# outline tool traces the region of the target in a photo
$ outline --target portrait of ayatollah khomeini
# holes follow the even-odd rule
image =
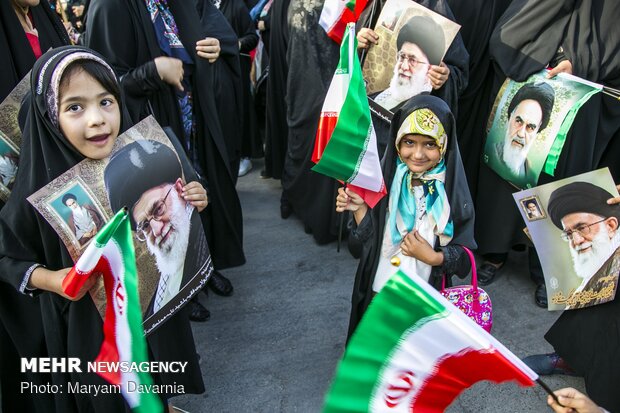
[[[504,139],[494,145],[494,149],[497,159],[504,164],[515,178],[521,180],[526,179],[531,182],[536,179],[527,157],[536,139],[537,135],[545,129],[549,123],[555,100],[555,92],[552,86],[544,82],[536,82],[523,85],[514,95],[507,108],[508,119]]]
[[[403,25],[398,33],[396,43],[397,52],[393,75],[388,88],[373,97],[376,103],[391,111],[395,111],[397,106],[411,98],[422,93],[432,91],[432,85],[427,74],[431,64],[440,64],[445,47],[445,36],[442,27],[431,18],[426,16],[413,16]]]
[[[140,140],[129,144],[113,154],[104,172],[104,180],[111,208],[116,211],[125,206],[129,209],[129,215],[132,229],[138,241],[145,243],[149,252],[155,259],[160,275],[157,288],[149,306],[148,314],[156,312],[173,299],[183,286],[199,273],[209,253],[198,212],[191,204],[183,199],[182,192],[184,184],[182,167],[175,152],[170,148],[162,143],[149,140]]]
[[[612,291],[617,288],[618,274],[620,267],[620,232],[618,228],[620,220],[620,205],[609,205],[606,201],[614,196],[604,189],[588,182],[573,182],[555,190],[550,196],[547,210],[550,217],[555,226],[562,230],[561,238],[567,242],[572,259],[574,272],[583,280],[573,294],[590,295],[605,288],[609,289],[610,283],[613,287]],[[608,301],[610,298],[602,297],[587,301],[578,300],[566,308],[573,309]]]

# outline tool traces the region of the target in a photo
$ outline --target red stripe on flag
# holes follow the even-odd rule
[[[456,355],[449,355],[436,365],[434,374],[426,381],[418,391],[418,396],[411,402],[410,411],[418,413],[430,413],[443,412],[463,390],[482,380],[488,380],[497,383],[514,380],[523,386],[530,386],[535,383],[523,372],[506,358],[498,350],[483,352],[470,349]]]
[[[338,112],[325,112],[321,114],[316,135],[315,144],[312,156],[312,160],[315,164],[319,161],[323,154],[325,148],[336,126],[338,119]]]
[[[382,186],[381,191],[377,192],[373,191],[353,185],[349,184],[348,183],[348,187],[360,196],[370,208],[374,208],[377,203],[387,194],[386,190],[385,185]]]
[[[115,294],[117,294],[115,283],[115,278],[112,273],[110,265],[105,256],[102,256],[97,265],[94,271],[98,271],[103,274],[106,293],[106,301],[107,303],[104,326],[103,325],[104,339],[99,354],[94,362],[118,362],[120,358],[118,352],[116,340],[116,316],[113,303]],[[118,385],[121,383],[121,375],[120,371],[110,371],[98,370],[97,373],[110,383]]]
[[[75,265],[63,279],[62,286],[63,292],[70,297],[75,298],[82,287],[90,277],[93,272],[87,273],[82,273],[77,271]]]
[[[342,13],[339,17],[329,29],[330,30],[326,30],[328,36],[333,40],[339,44],[341,44],[347,24],[353,22],[357,22],[358,19],[361,13],[364,9],[367,3],[367,0],[357,0],[355,4],[354,11],[351,10],[347,7],[345,7]]]

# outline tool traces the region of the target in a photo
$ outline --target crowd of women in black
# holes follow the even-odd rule
[[[548,66],[553,76],[562,70],[611,87],[620,88],[620,36],[613,26],[620,18],[620,8],[609,2],[562,0],[421,0],[416,2],[459,23],[463,27],[436,71],[431,94],[413,97],[398,110],[390,126],[376,124],[388,140],[382,166],[389,196],[370,212],[358,195],[340,188],[338,182],[311,171],[311,156],[321,107],[338,61],[339,47],[318,24],[324,0],[191,0],[90,0],[66,3],[43,0],[0,0],[0,52],[4,63],[0,80],[0,101],[31,70],[32,92],[20,112],[23,135],[19,168],[11,196],[0,214],[0,385],[3,411],[112,412],[126,409],[120,394],[94,398],[86,394],[65,394],[24,397],[17,388],[20,357],[77,357],[92,361],[102,341],[101,318],[88,296],[71,302],[57,288],[72,261],[50,226],[27,203],[25,198],[85,158],[100,159],[108,154],[90,150],[72,134],[58,106],[70,82],[83,82],[107,97],[93,104],[106,114],[96,121],[110,126],[111,139],[150,114],[175,133],[208,192],[209,204],[201,216],[216,271],[208,286],[219,295],[232,295],[232,283],[217,271],[244,264],[242,213],[235,182],[251,168],[251,158],[266,157],[261,177],[282,180],[281,218],[298,217],[318,244],[332,242],[338,235],[339,212],[348,211],[351,250],[361,258],[352,295],[351,334],[369,302],[385,281],[376,276],[384,263],[379,251],[387,245],[397,246],[435,286],[441,273],[467,275],[467,259],[460,246],[476,249],[483,262],[480,268],[483,283],[491,283],[512,250],[529,250],[529,272],[536,285],[536,304],[546,306],[543,275],[536,252],[522,231],[524,223],[512,199],[513,187],[480,162],[487,120],[497,92],[506,78],[521,81]],[[620,411],[620,398],[614,387],[620,382],[620,313],[617,299],[607,304],[563,313],[547,339],[559,353],[550,358],[553,371],[584,376],[587,390],[594,401],[610,411]],[[582,108],[570,130],[554,176],[541,174],[540,184],[608,166],[615,180],[620,182],[620,104],[608,95],[598,94]],[[189,394],[205,391],[188,320],[206,321],[208,312],[196,299],[147,339],[152,360],[188,360],[187,375],[154,375],[156,383],[182,383]],[[87,373],[21,375],[27,381],[101,383],[101,378]],[[437,190],[448,208],[450,225],[442,225],[421,187]],[[370,1],[357,28],[373,28],[385,0]],[[406,160],[417,147],[424,152],[424,163]],[[422,116],[437,127],[431,131],[416,122]],[[407,205],[417,206],[421,214],[409,214]],[[174,393],[160,396],[167,403]]]

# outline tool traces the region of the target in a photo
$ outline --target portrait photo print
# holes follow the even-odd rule
[[[196,180],[196,175],[180,144],[176,147],[168,136],[152,117],[148,117],[118,137],[110,157],[100,160],[85,159],[27,199],[52,226],[66,245],[74,261],[78,259],[91,238],[117,211],[127,207],[135,251],[141,309],[143,314],[145,334],[149,334],[173,315],[201,290],[213,270],[210,254],[200,217],[195,207],[183,199],[182,194],[187,179]],[[90,293],[102,317],[105,310],[105,297],[98,290]]]
[[[386,110],[392,112],[403,102],[418,94],[431,91],[432,87],[427,75],[430,65],[439,65],[460,28],[458,24],[410,0],[388,0],[382,9],[374,31],[383,40],[378,44],[370,47],[363,65],[363,76],[367,83],[367,92],[372,101]]]
[[[537,196],[533,196],[531,197],[522,199],[520,202],[521,207],[525,213],[525,216],[528,221],[533,221],[546,218],[546,215],[540,206],[540,202]]]
[[[27,74],[14,88],[6,98],[0,104],[0,202],[6,202],[11,192],[18,169],[21,140],[21,131],[19,127],[18,117],[23,98],[29,90],[29,74]]]
[[[604,303],[613,300],[616,293],[620,268],[620,205],[609,205],[606,200],[619,195],[609,171],[605,168],[515,193],[513,197],[517,203],[541,262],[547,288],[549,310],[571,310]]]
[[[536,186],[542,170],[552,175],[559,158],[569,128],[577,112],[590,97],[601,90],[599,86],[573,76],[563,74],[550,79],[546,79],[546,71],[544,70],[531,76],[524,82],[517,82],[507,78],[497,94],[487,125],[487,136],[482,159],[488,166],[504,179],[517,188],[524,189]]]
[[[19,156],[19,150],[0,129],[0,200],[5,201],[7,200],[14,183],[18,168]]]

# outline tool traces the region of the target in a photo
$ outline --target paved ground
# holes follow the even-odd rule
[[[244,235],[247,265],[223,272],[233,281],[235,292],[232,297],[224,298],[213,295],[200,297],[212,313],[211,320],[202,324],[194,324],[195,337],[202,360],[202,370],[207,390],[202,396],[188,395],[174,399],[174,404],[190,412],[242,413],[319,412],[338,361],[343,351],[350,306],[350,296],[357,262],[345,251],[336,253],[336,243],[318,247],[310,236],[304,233],[303,226],[294,216],[284,221],[279,216],[280,181],[259,179],[261,163],[255,161],[254,171],[239,180],[238,189],[243,207],[245,228]],[[535,306],[533,298],[534,286],[527,275],[525,253],[514,253],[494,283],[486,288],[494,303],[494,322],[493,335],[520,357],[552,350],[542,337],[559,314],[546,311]],[[546,407],[546,395],[540,387],[522,388],[512,384],[497,385],[485,382],[468,389],[447,409],[450,413],[483,412],[539,412],[552,411]],[[583,390],[583,379],[561,376],[552,376],[544,379],[551,388],[570,386]]]

